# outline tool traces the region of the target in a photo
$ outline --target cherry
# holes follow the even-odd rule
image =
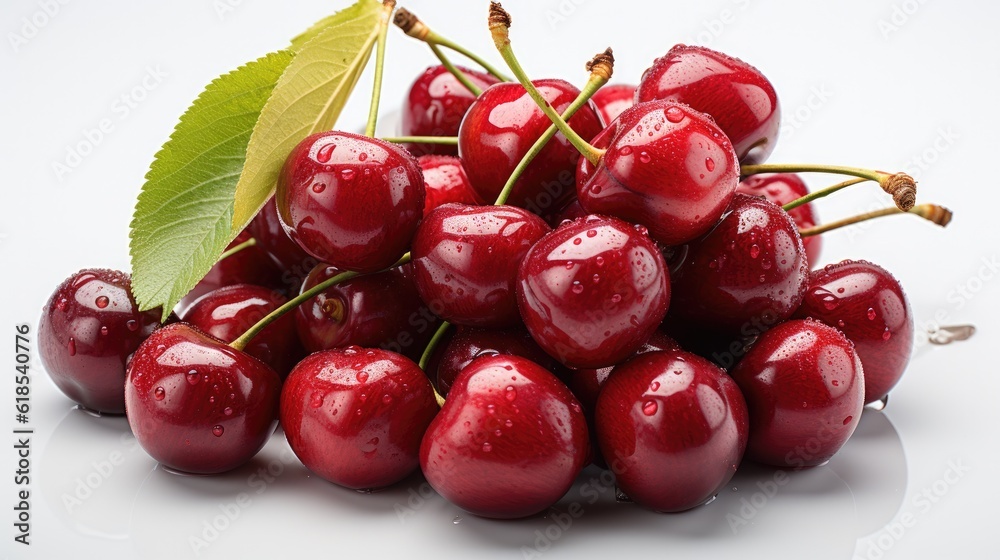
[[[747,406],[737,386],[722,370],[703,358],[677,349],[641,354],[616,367],[598,397],[595,418],[597,437],[602,452],[616,474],[616,483],[633,501],[656,511],[671,512],[687,510],[710,501],[735,473],[748,443],[748,419]]]
[[[422,214],[424,199],[423,179],[418,161],[402,148],[380,140],[345,132],[314,133],[298,144],[288,157],[279,178],[275,198],[280,219],[287,234],[307,252],[321,261],[343,270],[372,272],[389,267],[408,249]]]
[[[807,286],[809,270],[797,227],[788,214],[772,203],[759,197],[736,194],[727,213],[711,232],[689,244],[683,262],[672,275],[673,302],[670,320],[702,327],[718,332],[747,334],[748,329],[755,328],[753,334],[790,317],[800,305]]]
[[[353,489],[369,489],[385,487],[403,479],[418,467],[421,438],[439,409],[429,380],[414,362],[391,351],[351,347],[312,354],[297,365],[286,381],[281,395],[280,418],[289,445],[305,466],[325,480]]]
[[[568,490],[586,463],[589,453],[586,420],[574,396],[554,375],[524,357],[496,355],[478,358],[465,368],[454,384],[442,409],[426,431],[420,448],[420,464],[427,481],[442,496],[473,514],[494,518],[518,518],[537,514],[557,502]]]
[[[55,384],[67,397],[87,408],[100,412],[121,414],[125,411],[124,386],[127,359],[153,331],[160,326],[161,309],[140,312],[131,292],[130,275],[119,271],[103,269],[84,269],[69,277],[59,285],[44,306],[38,328],[39,353],[44,367]]]
[[[519,270],[517,289],[521,314],[527,329],[543,349],[562,363],[572,368],[598,368],[615,364],[632,354],[645,342],[663,319],[670,301],[670,287],[663,257],[642,226],[634,226],[616,218],[589,216],[563,224],[537,242],[528,253]]]
[[[840,330],[852,342],[864,368],[865,404],[872,403],[885,397],[901,378],[909,361],[913,343],[914,323],[909,303],[899,282],[885,269],[870,262],[849,260],[814,271],[811,275],[807,292],[801,307],[796,313],[796,317],[812,317]]]
[[[125,388],[126,412],[131,429],[141,447],[157,461],[170,468],[191,473],[212,474],[230,470],[246,463],[261,449],[276,426],[281,380],[275,372],[261,361],[235,349],[185,323],[175,323],[155,331],[136,351],[128,366]]]
[[[809,190],[799,175],[792,173],[754,175],[743,180],[738,187],[737,192],[750,195],[763,196],[778,206],[782,206],[809,194]],[[813,205],[809,202],[787,211],[800,230],[814,227],[819,224]],[[822,236],[814,235],[802,238],[803,244],[810,267],[815,266],[818,261],[822,243]]]
[[[387,271],[354,278],[335,285],[298,307],[295,312],[296,329],[303,346],[310,352],[349,346],[379,347],[403,354],[414,360],[418,359],[441,321],[421,301],[415,286],[411,266],[405,265]],[[321,264],[311,271],[302,287],[303,292],[340,273],[336,268]]]
[[[594,140],[594,148],[605,149],[594,170],[578,171],[577,194],[581,205],[587,212],[610,215],[647,226],[653,239],[667,246],[685,243],[708,231],[718,220],[729,203],[738,184],[739,166],[730,141],[707,115],[672,101],[655,101],[636,105],[624,111],[613,124]]]
[[[459,203],[473,205],[483,204],[482,200],[475,192],[462,165],[461,159],[456,157],[444,155],[427,155],[419,157],[418,161],[423,173],[425,190],[425,201],[423,215],[428,215],[434,208],[449,203]]]
[[[861,364],[852,343],[839,331],[816,320],[791,320],[765,332],[730,374],[741,389],[749,407],[750,429],[747,457],[758,462],[781,467],[805,467],[824,464],[840,449],[856,428],[863,410],[865,390]]]
[[[283,289],[282,274],[261,247],[255,245],[244,248],[233,254],[219,260],[197,284],[180,301],[176,308],[177,312],[182,313],[196,300],[207,293],[222,287],[242,283],[257,285],[277,289]],[[231,249],[253,238],[249,230],[243,230],[226,249]]]
[[[263,318],[288,301],[281,294],[263,287],[246,284],[238,284],[217,289],[201,297],[186,310],[182,317],[183,321],[226,343],[232,342]],[[294,317],[287,314],[276,319],[252,339],[244,351],[269,365],[282,378],[286,377],[302,354],[295,331]]]
[[[516,294],[517,271],[528,250],[551,229],[541,218],[524,209],[512,206],[472,206],[457,204],[448,204],[437,208],[425,217],[418,230],[412,248],[414,277],[419,294],[437,315],[454,324],[494,328],[514,326],[520,323]]]
[[[634,101],[636,86],[623,84],[604,86],[593,95],[592,100],[599,111],[605,123],[610,124],[626,109],[634,105]]]
[[[298,289],[308,272],[319,263],[317,259],[306,252],[287,236],[281,224],[277,211],[276,204],[272,196],[248,226],[247,230],[256,239],[256,246],[270,258],[282,273],[281,280],[282,288],[287,291],[293,292]]]
[[[514,169],[533,144],[552,124],[523,87],[515,83],[498,83],[486,89],[469,109],[459,131],[459,151],[474,189],[484,201],[492,201],[496,199]],[[580,155],[562,134],[557,134],[536,157],[516,182],[507,203],[521,207],[540,215],[553,212],[566,205],[574,195],[574,168]],[[538,80],[533,82],[555,110],[562,112],[578,97],[579,90],[564,80]],[[588,102],[568,121],[571,127],[588,139],[601,131],[603,125],[594,105]]]
[[[462,119],[477,97],[442,65],[429,66],[412,84],[402,110],[401,134],[405,136],[457,136]],[[458,150],[455,146],[420,143],[404,145],[410,152],[417,156],[433,154],[456,155]],[[485,73],[458,67],[461,72],[477,87],[484,89],[498,82],[497,78]]]
[[[763,162],[774,149],[780,126],[780,111],[777,95],[772,84],[757,69],[742,61],[705,47],[676,45],[663,57],[656,59],[651,67],[645,71],[636,90],[635,100],[641,102],[662,99],[687,104],[696,110],[709,114],[731,141],[740,160],[746,162]]]
[[[463,327],[459,327],[457,331],[444,347],[435,369],[428,368],[428,373],[435,372],[436,386],[440,394],[447,395],[451,387],[461,372],[478,357],[493,355],[513,355],[528,359],[546,370],[552,371],[557,365],[556,361],[545,353],[534,341],[528,332],[522,328],[516,328],[501,330],[492,330]]]

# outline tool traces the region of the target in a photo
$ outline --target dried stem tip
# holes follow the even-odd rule
[[[914,206],[916,199],[916,183],[912,177],[905,173],[900,172],[889,176],[884,182],[882,186],[883,190],[892,196],[897,207],[901,210],[908,211]]]
[[[613,73],[614,59],[612,50],[609,46],[605,51],[594,56],[586,65],[586,69],[593,74],[597,74],[605,81],[609,81]]]
[[[393,23],[409,36],[413,37],[420,40],[424,40],[430,32],[430,28],[425,25],[417,16],[404,8],[399,8],[396,12],[393,21]]]
[[[490,30],[501,27],[510,29],[511,24],[511,18],[508,12],[507,13],[499,2],[491,2],[489,10],[489,16],[488,21]]]
[[[908,212],[916,214],[942,227],[946,227],[951,221],[953,214],[948,208],[934,204],[921,204],[911,208]]]
[[[383,7],[391,11],[393,9],[396,7],[396,0],[383,0]]]

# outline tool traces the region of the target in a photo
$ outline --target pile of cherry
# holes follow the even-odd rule
[[[161,326],[159,310],[138,312],[125,272],[85,269],[59,285],[44,309],[39,330],[41,357],[55,384],[76,403],[99,412],[125,414],[141,447],[166,467],[189,473],[219,473],[243,465],[260,450],[280,422],[289,445],[306,467],[326,480],[357,490],[392,486],[419,468],[438,493],[471,513],[494,518],[524,517],[544,511],[563,496],[590,462],[612,469],[620,489],[635,502],[658,511],[682,511],[710,501],[744,460],[782,467],[811,467],[828,461],[852,435],[866,404],[882,400],[899,380],[909,360],[914,326],[905,294],[895,278],[876,264],[854,260],[809,271],[820,250],[820,237],[799,233],[817,225],[810,202],[785,211],[781,207],[809,193],[794,173],[764,173],[779,130],[779,104],[772,85],[755,67],[707,48],[677,45],[644,72],[638,86],[617,85],[597,90],[611,75],[610,51],[594,59],[589,93],[557,78],[526,83],[506,37],[509,19],[496,4],[490,20],[497,46],[519,81],[503,81],[500,74],[432,66],[414,81],[403,109],[403,144],[333,130],[305,138],[288,157],[274,198],[178,308],[176,317]],[[904,174],[869,173],[906,210],[913,205],[913,185]],[[553,122],[551,113],[569,110],[572,116],[511,182],[515,169]],[[325,284],[288,314],[272,313],[295,296]],[[401,10],[400,26],[415,36],[413,15]]]

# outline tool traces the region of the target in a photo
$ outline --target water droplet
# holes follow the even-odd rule
[[[214,404],[215,402],[215,398],[214,396],[210,396],[208,400],[208,401],[210,404]]]
[[[762,283],[762,284],[766,282],[766,276],[762,274],[762,275],[759,276],[759,282]]]
[[[368,372],[362,371],[361,371],[356,374],[356,378],[359,383],[364,383],[368,380],[369,376]]]
[[[579,245],[582,243],[582,239],[578,237],[577,237],[573,239],[573,244],[575,245]]]
[[[645,415],[650,416],[654,415],[657,412],[658,408],[657,402],[651,400],[645,402],[642,407],[642,410]]]
[[[217,437],[221,437],[224,433],[224,427],[221,425],[217,425],[213,427],[212,431],[213,435]]]
[[[842,328],[845,326],[845,322],[841,319],[837,321],[838,327]]]
[[[317,392],[312,395],[310,400],[310,404],[312,408],[317,408],[321,407],[324,403],[324,394]]]
[[[507,419],[504,424],[505,426],[509,428],[513,426],[513,424],[512,420],[508,419]]]
[[[59,311],[66,311],[67,307],[68,301],[66,298],[62,298],[57,302],[56,306]]]
[[[326,163],[330,161],[333,152],[336,148],[336,145],[332,143],[323,146],[317,151],[316,156],[316,160],[320,163]]]
[[[95,303],[98,308],[103,309],[109,305],[110,301],[107,296],[102,295],[96,298]]]
[[[888,327],[886,327],[886,328],[882,334],[882,338],[884,341],[888,341],[891,337],[892,336],[890,331]]]
[[[573,293],[578,294],[582,293],[584,290],[584,288],[580,282],[575,280],[571,289]]]
[[[109,332],[108,327],[106,326],[101,326],[100,329],[100,334],[104,336],[107,336]]]
[[[599,185],[595,185],[591,187],[591,192],[596,195],[596,194],[600,194],[602,191],[602,187]]]
[[[660,384],[658,381],[654,381],[650,384],[649,389],[650,391],[654,391],[654,392],[658,390],[660,386]]]
[[[486,408],[488,414],[492,415],[495,414],[496,410],[495,409],[495,405],[491,404],[488,404]]]
[[[358,161],[362,162],[367,160],[368,155],[366,152],[362,152],[358,154]]]
[[[318,182],[312,185],[312,191],[317,194],[322,193],[325,189],[327,184]]]
[[[133,319],[126,322],[126,326],[130,331],[135,332],[138,328],[138,322]]]
[[[489,442],[485,442],[484,444],[483,442],[482,448],[483,452],[489,452],[492,450],[492,446]]]
[[[843,424],[845,425],[849,424],[853,419],[853,416],[848,416],[844,419]]]
[[[612,295],[611,300],[613,303],[617,303],[621,302],[622,298],[622,296],[621,295],[616,293]]]
[[[505,396],[506,400],[510,401],[514,401],[517,397],[516,389],[512,386],[506,386],[506,392]]]
[[[461,523],[462,521],[462,517],[458,516],[455,516],[452,521],[453,524],[457,525]]]
[[[641,153],[640,151],[639,159],[641,163],[649,163],[651,159],[651,157],[646,151],[642,151]]]
[[[591,229],[586,232],[587,237],[592,238],[597,236],[598,232],[595,230]]]
[[[760,253],[760,247],[756,244],[752,244],[749,250],[749,254],[751,258],[755,259],[759,257]]]
[[[843,294],[845,292],[845,288],[841,287],[837,289],[837,293],[839,294]]]
[[[625,146],[621,148],[620,153],[623,156],[627,156],[631,155],[633,149],[629,146]]]
[[[670,107],[665,111],[666,119],[672,123],[678,123],[682,121],[684,117],[684,112],[680,109],[676,107]]]
[[[877,316],[875,310],[872,308],[868,308],[867,313],[867,318],[870,320],[875,320]]]
[[[351,181],[356,177],[356,172],[352,169],[343,169],[341,172],[341,178],[345,181]]]
[[[600,267],[604,265],[605,261],[604,257],[600,256],[595,257],[595,264]]]
[[[199,375],[197,370],[191,369],[186,375],[186,379],[188,383],[193,385],[198,383],[199,379]]]
[[[391,404],[392,400],[392,396],[388,394],[384,394],[382,398],[382,402],[387,405]]]
[[[163,400],[165,397],[165,390],[161,387],[157,387],[154,391],[154,398],[157,400]]]
[[[230,407],[225,407],[223,411],[224,415],[229,416],[231,416],[233,413],[233,409]]]
[[[716,165],[714,161],[711,157],[707,157],[705,163],[706,165],[706,169],[710,172],[714,171]]]
[[[500,429],[496,429],[495,431],[494,429],[494,435],[498,437],[502,436],[502,432]]]

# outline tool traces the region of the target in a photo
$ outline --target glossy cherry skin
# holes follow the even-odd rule
[[[562,225],[544,237],[530,249],[519,270],[517,290],[520,310],[526,327],[542,348],[565,365],[574,368],[598,368],[616,364],[635,352],[649,337],[663,319],[670,301],[670,283],[662,255],[641,226],[634,226],[615,218],[588,216]]]
[[[536,140],[547,130],[551,123],[520,84],[500,83],[486,89],[469,109],[459,131],[459,151],[473,187],[482,199],[488,203],[494,202],[514,169]],[[541,215],[552,213],[565,206],[574,195],[574,169],[580,154],[561,134],[556,134],[526,169],[514,186],[508,203]],[[564,80],[537,80],[532,82],[547,101],[561,114],[578,96],[579,90]],[[602,130],[603,124],[594,105],[589,102],[568,121],[571,127],[585,139],[590,139]]]
[[[574,396],[554,375],[525,358],[499,355],[481,357],[468,366],[456,380],[442,409],[425,433],[420,450],[420,464],[427,481],[442,496],[471,513],[489,518],[520,518],[536,514],[553,505],[567,492],[588,460],[589,448],[586,420]]]
[[[447,343],[436,368],[436,386],[440,394],[447,395],[451,387],[461,372],[476,359],[483,356],[498,355],[511,355],[523,357],[549,371],[553,371],[558,363],[537,345],[526,330],[520,327],[500,330],[459,327],[454,335]]]
[[[257,285],[275,289],[287,289],[282,280],[282,274],[261,247],[254,245],[243,249],[217,262],[189,293],[182,298],[175,309],[178,313],[182,313],[196,300],[207,293],[222,287],[242,283]],[[248,229],[240,233],[226,249],[230,249],[249,240],[253,236]]]
[[[815,320],[791,320],[764,333],[743,359],[730,373],[746,399],[750,416],[750,436],[747,451],[748,458],[761,463],[781,467],[808,467],[825,463],[840,449],[854,431],[860,419],[864,403],[864,379],[861,363],[851,343],[840,331]]]
[[[796,173],[783,173],[781,174],[772,174],[754,175],[743,180],[736,191],[750,195],[763,196],[778,206],[782,206],[809,194],[809,190],[805,183]],[[807,203],[788,211],[789,215],[800,229],[815,227],[819,222],[812,203]],[[822,243],[822,236],[816,235],[801,238],[810,268],[815,267],[818,261]]]
[[[874,263],[847,260],[834,265],[830,265],[811,273],[807,292],[801,307],[796,313],[796,317],[812,317],[840,330],[852,342],[864,368],[865,392],[865,403],[872,403],[885,397],[901,378],[910,359],[914,333],[914,323],[909,303],[900,283],[887,271]]]
[[[257,246],[274,262],[281,274],[281,288],[284,292],[293,294],[298,290],[307,274],[320,262],[306,252],[287,236],[277,214],[276,204],[272,196],[247,227],[248,232],[255,238]]]
[[[459,127],[466,112],[477,97],[463,85],[443,65],[429,66],[412,84],[402,110],[401,136],[420,136],[453,137],[458,135]],[[455,156],[458,151],[456,146],[424,143],[409,143],[404,146],[415,156],[435,154]],[[458,67],[472,83],[482,90],[499,81],[491,75],[462,67]]]
[[[479,205],[484,203],[472,187],[461,161],[458,157],[443,155],[426,155],[419,157],[418,161],[423,173],[425,190],[425,201],[423,215],[428,215],[433,209],[448,203],[458,203],[470,205]]]
[[[181,320],[226,343],[233,342],[255,324],[287,301],[281,294],[263,287],[246,284],[238,284],[217,289],[201,297],[186,310]],[[267,364],[282,378],[286,377],[303,353],[299,345],[292,314],[285,314],[275,320],[252,339],[244,351]]]
[[[305,466],[325,480],[353,489],[370,489],[388,486],[403,479],[418,467],[421,438],[439,409],[429,380],[414,362],[394,352],[353,347],[319,352],[311,355],[298,364],[285,382],[281,395],[280,420],[289,445]]]
[[[636,105],[624,111],[595,141],[595,147],[607,149],[593,171],[578,174],[577,195],[581,205],[587,212],[614,216],[647,226],[653,239],[668,246],[685,243],[708,231],[718,220],[728,205],[738,184],[739,166],[731,144],[710,117],[681,104],[670,101],[655,101]]]
[[[250,355],[235,349],[185,323],[174,323],[156,331],[140,346],[129,363],[125,388],[126,412],[131,429],[141,447],[157,461],[170,468],[190,473],[211,474],[224,472],[245,464],[261,449],[276,426],[281,380],[270,367]]]
[[[472,206],[457,204],[447,204],[432,211],[420,225],[412,247],[414,279],[421,297],[435,314],[454,324],[487,328],[501,328],[520,324],[516,293],[518,267],[531,247],[551,230],[544,220],[522,208],[511,206]]]
[[[69,277],[58,286],[44,306],[38,328],[37,338],[42,365],[58,388],[70,399],[89,409],[101,412],[119,414],[125,411],[124,386],[127,359],[153,331],[160,326],[161,309],[140,312],[132,296],[130,275],[119,271],[103,269],[84,269]]]
[[[610,124],[626,109],[634,105],[634,101],[636,86],[625,84],[616,84],[602,87],[592,96],[592,100],[596,106],[606,124]]]
[[[671,309],[672,320],[679,320],[719,332],[736,333],[755,323],[773,325],[790,317],[801,303],[807,286],[809,269],[797,227],[788,214],[772,203],[759,197],[737,194],[728,212],[712,231],[689,245],[684,261],[672,276],[673,302]]]
[[[732,142],[741,162],[763,162],[775,147],[780,127],[780,110],[777,95],[773,86],[757,69],[742,61],[705,47],[676,45],[663,57],[657,59],[644,73],[636,90],[636,101],[641,102],[662,99],[684,103],[699,111],[709,114]]]
[[[311,135],[298,144],[288,157],[279,178],[275,197],[279,217],[288,236],[307,252],[321,261],[345,270],[372,272],[386,268],[399,259],[408,248],[422,214],[425,196],[422,172],[416,159],[401,147],[379,140],[345,132],[330,131]]]
[[[746,404],[737,386],[720,368],[700,357],[683,351],[669,350],[641,354],[616,367],[598,397],[595,418],[598,440],[603,454],[616,474],[616,483],[633,501],[656,511],[673,512],[691,509],[710,500],[734,475],[745,451],[748,439],[748,416]]]
[[[349,346],[378,347],[402,354],[417,361],[441,320],[421,301],[414,283],[411,266],[406,265],[386,271],[354,278],[331,287],[298,307],[295,312],[295,326],[304,347],[310,352]],[[319,265],[310,273],[302,287],[303,292],[343,271],[330,266]]]

